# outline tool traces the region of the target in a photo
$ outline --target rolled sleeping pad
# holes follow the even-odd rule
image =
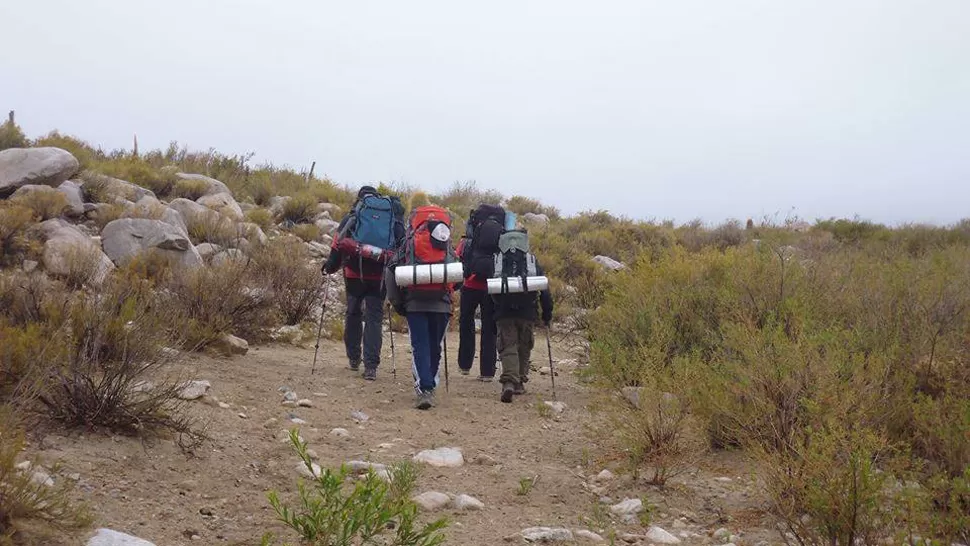
[[[398,265],[394,272],[397,285],[401,287],[416,285],[457,283],[463,280],[463,264],[459,262],[451,262],[453,263],[441,264]]]
[[[548,278],[544,276],[529,276],[526,282],[529,292],[540,291],[548,289]],[[491,278],[487,280],[488,294],[499,294],[503,293],[503,278]],[[520,293],[524,291],[521,277],[509,277],[507,291],[504,293]]]

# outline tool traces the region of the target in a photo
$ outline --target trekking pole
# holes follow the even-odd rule
[[[449,393],[449,382],[448,359],[448,347],[447,343],[448,333],[450,329],[451,318],[449,314],[448,321],[443,339],[444,358],[445,378],[446,389],[446,393]]]
[[[391,352],[392,372],[392,376],[396,379],[396,355],[394,337],[393,333],[392,318],[391,314],[392,310],[390,303],[388,301],[387,310],[388,320],[388,324],[390,340]]]
[[[556,375],[554,367],[551,345],[551,337],[550,333],[551,327],[551,323],[544,329],[546,330],[547,350],[549,358],[550,372],[551,381],[552,383],[553,399],[556,400],[555,375]]]
[[[316,340],[313,362],[311,369],[311,375],[315,375],[315,369],[317,361],[321,338],[324,319],[327,307],[327,301],[329,294],[329,284],[330,279],[329,275],[325,275],[322,284],[324,292],[318,328],[318,332]]]

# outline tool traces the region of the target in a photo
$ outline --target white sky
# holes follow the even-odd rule
[[[169,0],[0,0],[0,110],[16,109],[19,122],[32,137],[56,128],[109,148],[128,147],[135,132],[142,148],[166,146],[169,141],[231,153],[253,151],[257,159],[304,168],[316,159],[317,172],[352,186],[377,180],[402,181],[437,191],[456,180],[475,179],[484,187],[536,197],[570,212],[595,208],[640,218],[711,221],[791,213],[807,218],[856,215],[883,222],[922,221],[948,223],[970,215],[970,0],[586,0],[451,1]]]

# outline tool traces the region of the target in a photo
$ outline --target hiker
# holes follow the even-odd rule
[[[519,228],[502,234],[498,243],[499,251],[494,255],[493,272],[488,282],[489,290],[494,300],[494,313],[497,326],[499,351],[501,355],[503,371],[500,379],[502,386],[500,400],[505,403],[512,403],[513,396],[524,394],[530,368],[531,352],[534,345],[534,325],[538,318],[537,305],[541,306],[541,319],[546,328],[550,327],[553,310],[553,302],[543,270],[530,250],[527,232]]]
[[[456,251],[464,266],[464,282],[460,293],[458,366],[461,374],[468,375],[471,369],[476,347],[475,338],[476,331],[475,312],[480,309],[481,330],[479,359],[480,381],[488,382],[493,380],[496,370],[496,342],[497,332],[493,314],[493,299],[488,295],[486,281],[491,273],[495,254],[498,250],[498,239],[505,229],[506,213],[501,206],[482,204],[478,208],[471,211],[464,235]]]
[[[343,265],[347,302],[344,335],[345,346],[350,370],[358,372],[362,361],[364,365],[363,379],[372,381],[376,380],[383,340],[382,324],[384,313],[385,290],[383,286],[383,270],[405,238],[405,230],[402,220],[404,208],[396,198],[383,196],[372,186],[364,186],[358,192],[357,199],[350,212],[341,220],[332,244],[331,253],[323,268],[325,274],[333,274]]]
[[[385,271],[385,283],[389,300],[396,312],[407,319],[413,357],[412,370],[415,380],[416,399],[415,408],[426,411],[435,404],[434,392],[439,382],[439,371],[443,344],[451,314],[454,285],[461,282],[462,268],[451,246],[451,218],[446,210],[435,206],[421,206],[411,213],[406,241],[394,261]]]

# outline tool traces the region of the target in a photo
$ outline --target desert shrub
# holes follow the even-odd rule
[[[305,242],[316,241],[321,237],[322,231],[320,227],[312,223],[310,224],[298,224],[290,228],[290,232]]]
[[[205,180],[183,179],[179,179],[174,184],[172,191],[172,196],[176,198],[184,198],[193,201],[197,200],[205,195],[209,187]]]
[[[73,482],[59,478],[52,487],[35,478],[32,468],[18,467],[18,458],[27,445],[13,408],[0,403],[0,545],[9,546],[50,538],[46,533],[52,531],[69,531],[87,528],[91,522],[87,507],[73,500]],[[31,466],[36,468],[36,461],[27,461]]]
[[[29,274],[17,271],[0,273],[0,315],[8,324],[16,326],[61,324],[72,295],[63,283],[52,280],[40,273]]]
[[[310,264],[310,258],[305,246],[289,237],[273,244],[261,246],[253,252],[254,274],[257,278],[264,279],[273,292],[273,300],[278,309],[284,324],[289,325],[299,324],[310,317],[313,311],[321,302],[324,288],[320,272],[317,267]]]
[[[68,265],[68,269],[63,279],[69,289],[76,290],[88,285],[101,283],[107,275],[108,271],[103,270],[101,249],[97,247],[76,246],[68,250],[65,258]]]
[[[464,216],[469,211],[476,208],[481,204],[501,204],[504,200],[502,194],[493,190],[481,190],[475,181],[456,181],[450,188],[440,195],[433,197],[433,201],[439,203],[443,206]]]
[[[91,217],[100,232],[106,225],[115,220],[125,217],[127,212],[125,206],[120,204],[99,204]]]
[[[114,152],[109,158],[97,163],[94,169],[103,174],[132,183],[152,191],[159,196],[166,196],[172,193],[177,186],[178,178],[172,169],[156,168],[143,158]]]
[[[10,203],[9,201],[0,201],[0,264],[5,265],[11,263],[29,249],[29,242],[26,235],[27,229],[38,220],[34,210],[21,204]]]
[[[266,207],[270,206],[271,199],[276,196],[278,190],[274,187],[270,173],[266,171],[261,171],[253,174],[248,180],[246,184],[247,194],[252,198],[254,203],[261,207]]]
[[[193,424],[182,412],[182,404],[176,396],[181,387],[177,379],[164,377],[173,358],[165,345],[178,343],[170,337],[169,324],[176,323],[177,319],[165,315],[167,307],[159,304],[149,283],[118,278],[101,292],[78,299],[71,308],[67,322],[57,335],[68,348],[62,359],[52,362],[49,379],[39,398],[52,418],[69,426],[88,427],[102,426],[121,433],[147,435],[159,430],[168,430],[194,437]]]
[[[836,240],[842,243],[849,243],[853,244],[875,239],[877,236],[886,234],[887,231],[885,226],[857,218],[853,219],[833,219],[821,220],[815,223],[814,229],[830,232]]]
[[[298,486],[300,499],[295,507],[284,503],[276,492],[269,493],[269,500],[280,521],[296,533],[304,544],[324,546],[343,546],[377,543],[399,546],[432,546],[444,543],[445,536],[442,532],[447,526],[447,520],[441,519],[419,526],[417,507],[410,498],[415,481],[415,468],[412,463],[403,463],[390,468],[387,481],[371,470],[363,479],[348,485],[349,471],[345,468],[335,471],[329,469],[321,470],[311,461],[306,443],[301,441],[295,428],[290,434],[290,440],[302,463],[310,474],[319,476],[307,483],[301,481]],[[263,541],[264,546],[273,543],[268,535]]]
[[[277,325],[271,288],[267,280],[253,274],[256,267],[254,261],[234,262],[230,261],[220,265],[176,270],[167,286],[171,294],[170,304],[176,310],[180,323],[180,330],[185,333],[186,346],[193,350],[201,350],[225,334],[230,333],[251,341],[261,339],[267,331]]]
[[[65,195],[57,191],[31,191],[17,196],[9,201],[13,204],[28,208],[33,212],[34,216],[43,221],[61,216],[70,206]]]
[[[149,281],[154,286],[162,286],[171,281],[175,271],[175,267],[172,260],[161,251],[152,248],[152,250],[140,253],[132,258],[120,268],[119,274],[124,277]]]
[[[19,126],[9,120],[0,125],[0,151],[12,148],[25,148],[29,146],[29,142],[25,135]]]
[[[198,214],[186,219],[188,234],[193,244],[210,243],[225,247],[235,247],[242,238],[233,220],[214,211]]]
[[[103,153],[76,137],[62,134],[55,130],[42,137],[35,140],[32,145],[35,147],[55,147],[68,151],[78,160],[81,171],[85,170],[94,166],[99,158],[103,157]]]
[[[269,210],[262,208],[255,208],[245,212],[245,221],[258,225],[262,230],[266,231],[273,227],[273,215]]]
[[[281,219],[287,221],[298,224],[303,223],[310,223],[316,215],[318,201],[311,193],[300,193],[285,202],[282,208]]]
[[[507,199],[504,206],[506,209],[516,214],[520,217],[528,213],[545,214],[551,219],[560,219],[560,211],[554,207],[542,204],[539,200],[522,196],[512,196]]]

